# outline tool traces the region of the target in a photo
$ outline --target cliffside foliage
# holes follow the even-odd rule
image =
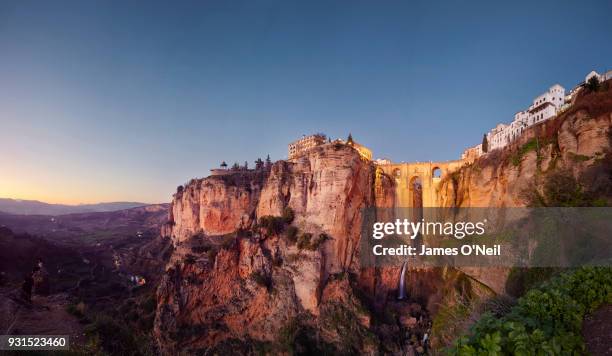
[[[585,347],[581,335],[582,321],[585,315],[592,312],[601,304],[612,302],[612,269],[601,267],[583,267],[558,276],[541,286],[528,292],[508,314],[501,318],[497,318],[488,312],[472,327],[469,335],[459,338],[448,352],[452,355],[497,355],[512,354],[516,355],[565,354],[585,354]]]
[[[570,172],[558,170],[545,175],[544,182],[541,191],[534,187],[529,187],[522,192],[522,196],[530,207],[575,207],[606,206],[606,201],[597,197],[597,194],[587,191]]]

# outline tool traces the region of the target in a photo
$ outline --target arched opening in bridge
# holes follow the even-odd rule
[[[442,170],[438,167],[434,167],[432,171],[432,177],[435,178],[441,178],[442,176]]]
[[[395,168],[393,172],[393,176],[397,179],[401,177],[401,172],[399,168]]]

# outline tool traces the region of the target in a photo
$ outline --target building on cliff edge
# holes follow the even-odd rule
[[[566,110],[571,106],[576,95],[593,76],[602,82],[612,79],[612,70],[608,70],[600,74],[596,71],[592,71],[587,74],[584,81],[576,86],[566,95],[565,90],[561,85],[557,84],[553,85],[545,92],[534,99],[532,103],[526,110],[517,112],[514,116],[513,121],[509,124],[500,123],[488,133],[486,135],[488,143],[488,151],[490,151],[504,147],[520,137],[524,130],[529,127],[547,120]],[[466,149],[462,154],[462,159],[472,161],[484,153],[480,144]]]
[[[298,157],[302,155],[311,149],[317,146],[324,144],[326,141],[326,135],[319,133],[308,136],[304,135],[299,139],[290,143],[288,146],[288,159],[290,160]]]
[[[307,136],[305,135],[301,138],[288,144],[288,159],[291,160],[295,159],[305,154],[313,148],[326,144],[328,142],[325,134],[320,133]],[[345,141],[341,139],[337,139],[329,142],[333,144],[341,144],[350,146],[358,152],[363,159],[368,160],[373,160],[373,152],[368,148],[352,140],[348,141]]]

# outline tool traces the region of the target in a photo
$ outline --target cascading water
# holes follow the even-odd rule
[[[402,266],[401,273],[400,273],[398,297],[397,298],[398,300],[402,300],[406,298],[405,285],[405,275],[407,263],[407,261],[405,261]]]

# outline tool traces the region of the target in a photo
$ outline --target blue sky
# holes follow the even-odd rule
[[[204,176],[222,160],[243,162],[270,155],[274,160],[286,157],[286,143],[304,134],[322,131],[335,138],[349,134],[373,150],[375,156],[402,162],[457,159],[464,148],[480,142],[483,133],[499,122],[511,120],[513,113],[530,105],[531,99],[557,82],[569,89],[582,80],[591,69],[612,69],[612,29],[609,25],[612,1],[467,2],[351,1],[196,1],[192,2],[82,1],[1,1],[0,7],[0,196],[70,203],[124,200],[167,202],[176,187],[192,178]]]

